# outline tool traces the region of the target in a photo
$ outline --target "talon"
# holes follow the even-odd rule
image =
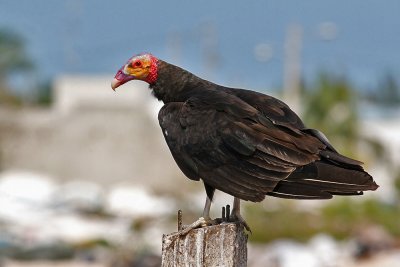
[[[192,230],[197,228],[201,228],[209,226],[218,224],[218,220],[217,219],[213,220],[211,218],[207,218],[201,217],[199,219],[192,223],[193,224],[183,226],[183,229],[177,233],[180,235],[185,235],[191,231]]]
[[[214,220],[208,219],[210,220],[204,220],[202,224],[201,223],[201,227],[205,227],[213,225],[215,225],[215,224]]]
[[[252,234],[252,232],[249,226],[246,221],[245,221],[241,215],[242,214],[237,214],[232,211],[232,213],[230,217],[231,217],[229,221],[237,223],[243,226],[246,230]]]

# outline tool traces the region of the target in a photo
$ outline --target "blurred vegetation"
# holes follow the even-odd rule
[[[394,180],[394,185],[396,190],[397,196],[397,201],[400,206],[400,167],[399,167],[393,171],[394,175],[393,174]],[[399,227],[400,229],[400,226]]]
[[[0,75],[4,76],[8,74],[13,71],[28,70],[33,69],[33,64],[26,53],[24,40],[20,36],[13,32],[4,29],[0,29],[0,56],[1,54],[0,63]]]
[[[9,88],[8,81],[9,76],[17,72],[24,72],[29,71],[33,69],[33,64],[31,60],[27,54],[25,47],[25,42],[20,36],[15,33],[5,29],[0,29],[0,104],[13,105],[20,105],[22,101],[19,97],[12,93],[11,88]]]
[[[344,239],[354,235],[357,231],[363,227],[371,225],[382,225],[386,231],[393,236],[400,238],[400,226],[399,228],[400,208],[398,205],[383,203],[375,199],[367,199],[363,201],[359,201],[352,198],[337,197],[337,199],[331,201],[322,207],[308,210],[300,209],[295,205],[289,201],[284,200],[273,203],[274,207],[268,208],[264,208],[260,205],[250,205],[246,206],[246,212],[245,216],[247,221],[252,227],[253,233],[250,237],[251,242],[267,242],[281,238],[288,238],[300,241],[306,241],[318,233],[327,233],[338,239]]]
[[[356,141],[359,137],[359,123],[357,113],[357,95],[351,84],[344,77],[336,77],[323,72],[312,85],[304,88],[304,93],[305,109],[303,115],[303,119],[309,127],[315,128],[321,130],[330,139],[335,146],[340,145],[339,150],[348,155],[353,156],[357,145]]]
[[[361,133],[358,104],[361,98],[356,92],[360,92],[344,77],[326,73],[321,73],[315,81],[308,85],[303,85],[303,99],[305,109],[302,117],[305,123],[308,127],[318,129],[324,133],[335,147],[343,154],[350,157],[360,158],[359,148],[361,143],[372,152],[368,155],[362,155],[361,161],[373,161],[384,158],[385,150],[382,144],[375,140],[366,137]]]
[[[395,76],[391,73],[386,73],[384,77],[380,81],[376,90],[369,92],[367,92],[366,96],[366,100],[377,105],[384,107],[398,107],[400,104],[400,86]]]
[[[38,90],[37,89],[38,93],[37,96],[35,100],[36,104],[43,106],[49,106],[52,102],[53,101],[52,86],[50,81],[47,81],[40,84]]]
[[[20,36],[18,34],[7,29],[0,29],[0,104],[11,106],[20,106],[26,103],[36,105],[50,105],[52,100],[51,85],[49,81],[41,82],[37,84],[29,84],[30,88],[23,95],[17,94],[12,86],[9,82],[11,77],[17,75],[29,78],[34,75],[35,65],[31,58],[27,53],[25,40]],[[28,99],[24,95],[29,95]]]

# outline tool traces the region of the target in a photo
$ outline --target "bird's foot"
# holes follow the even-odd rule
[[[229,221],[232,222],[238,223],[242,225],[248,232],[252,233],[252,232],[249,226],[245,220],[244,219],[239,212],[235,212],[235,210],[233,210],[229,218]]]
[[[221,222],[217,219],[213,220],[211,218],[207,218],[201,217],[200,218],[191,224],[189,225],[183,225],[181,229],[178,232],[178,234],[182,236],[185,235],[192,230],[197,228],[208,227],[206,226],[216,225],[220,223]]]

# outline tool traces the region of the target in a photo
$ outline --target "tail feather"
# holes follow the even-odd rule
[[[333,162],[323,159],[298,168],[284,180],[278,183],[278,184],[270,194],[278,197],[304,199],[323,199],[330,198],[334,195],[361,195],[363,191],[372,190],[376,190],[378,186],[370,175],[362,169],[361,165],[350,165],[349,162],[343,163]]]
[[[355,160],[340,154],[333,151],[325,150],[326,151],[321,151],[320,154],[325,160],[330,162],[331,163],[336,165],[358,170],[363,170],[362,166],[363,162]]]
[[[323,191],[318,188],[311,185],[304,185],[300,186],[296,182],[292,182],[284,180],[284,181],[279,182],[272,192],[268,192],[267,194],[273,196],[282,198],[295,199],[328,199],[332,198],[332,194],[328,192]]]

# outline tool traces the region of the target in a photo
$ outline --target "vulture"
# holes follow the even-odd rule
[[[281,198],[298,199],[330,199],[334,195],[362,195],[365,190],[376,190],[378,186],[370,175],[364,170],[360,161],[341,155],[332,145],[324,134],[315,129],[307,128],[298,116],[283,102],[271,96],[250,90],[225,87],[200,78],[181,68],[163,61],[148,53],[132,56],[117,72],[111,84],[113,90],[130,80],[141,80],[147,82],[154,96],[165,104],[158,113],[158,119],[166,142],[176,163],[188,179],[203,182],[206,193],[206,201],[203,214],[196,226],[214,224],[209,214],[212,199],[216,189],[224,192],[234,197],[233,206],[230,218],[240,223],[249,230],[248,226],[240,213],[240,200],[259,202],[267,195]]]

